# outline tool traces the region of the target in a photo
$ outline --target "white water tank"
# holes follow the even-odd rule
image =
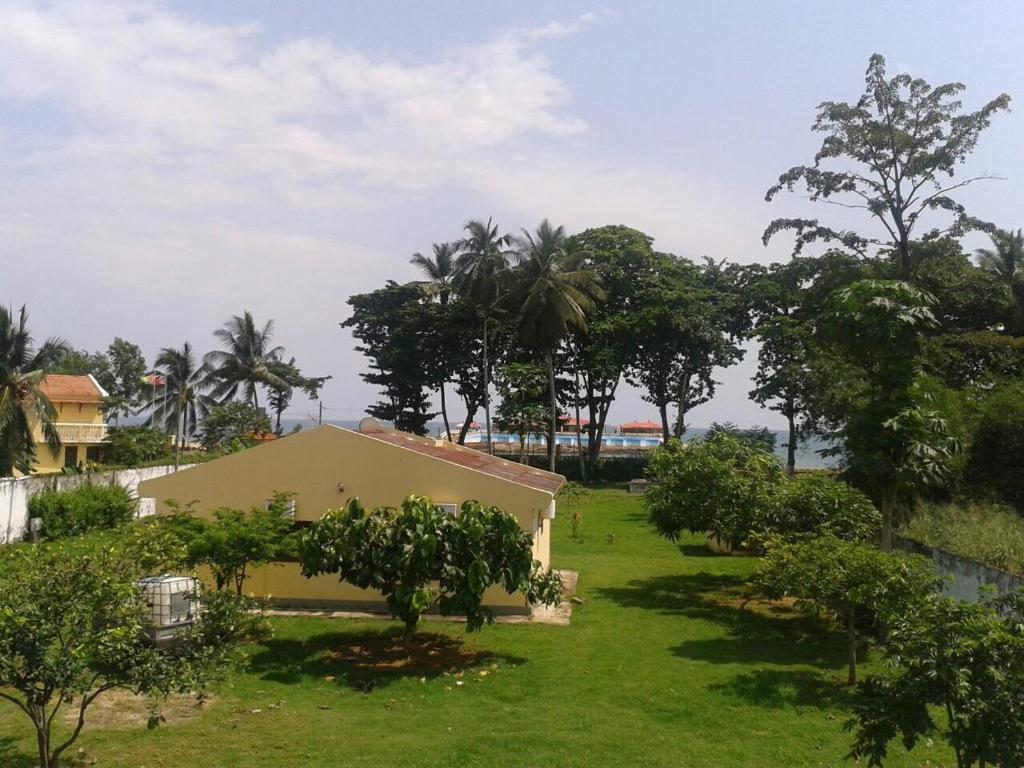
[[[149,607],[151,624],[146,633],[149,640],[159,646],[173,645],[184,630],[191,626],[198,616],[200,608],[197,580],[189,577],[174,576],[165,574],[144,579],[137,583],[144,599]]]

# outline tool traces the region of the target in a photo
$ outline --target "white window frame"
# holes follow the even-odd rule
[[[459,504],[455,502],[445,502],[443,503],[436,503],[435,506],[438,507],[441,511],[454,518],[459,516]]]

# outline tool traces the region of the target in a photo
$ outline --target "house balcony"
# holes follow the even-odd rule
[[[106,441],[108,434],[107,425],[91,423],[56,423],[55,425],[59,438],[63,444],[98,444]]]

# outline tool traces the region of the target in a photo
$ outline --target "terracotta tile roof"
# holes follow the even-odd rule
[[[422,437],[381,427],[362,428],[359,433],[367,437],[398,446],[457,465],[465,467],[533,489],[553,494],[561,488],[565,481],[563,476],[513,462],[440,439]]]
[[[635,422],[628,422],[619,426],[620,430],[628,430],[651,429],[661,430],[661,425],[652,421],[637,421]]]
[[[106,394],[90,375],[75,375],[49,374],[43,379],[40,389],[52,402],[75,403],[100,403]]]

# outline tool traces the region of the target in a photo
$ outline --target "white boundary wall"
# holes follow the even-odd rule
[[[114,470],[73,475],[53,474],[4,479],[0,480],[0,544],[21,540],[25,535],[28,523],[27,501],[34,493],[45,488],[54,488],[66,490],[88,483],[108,485],[119,484],[135,496],[141,482],[174,473],[175,468],[171,465],[132,469]],[[152,514],[152,505],[140,505],[139,515]],[[185,469],[190,465],[181,465],[179,471]]]

